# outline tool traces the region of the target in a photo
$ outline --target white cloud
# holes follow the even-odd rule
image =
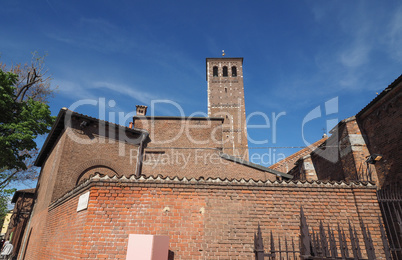
[[[395,12],[388,26],[388,31],[385,38],[386,40],[386,44],[388,47],[388,51],[390,56],[394,59],[400,62],[402,62],[402,8],[398,8]]]
[[[97,99],[100,97],[97,94],[101,88],[109,90],[115,93],[119,93],[132,98],[144,104],[150,104],[151,100],[160,99],[161,97],[159,95],[126,85],[113,83],[102,81],[93,82],[85,85],[88,87],[84,87],[79,83],[66,80],[54,80],[55,83],[60,86],[60,94],[71,99]],[[162,95],[165,97],[167,95]]]
[[[97,97],[93,93],[93,92],[84,87],[80,84],[79,83],[66,80],[54,79],[54,83],[59,86],[58,90],[61,95],[66,98],[69,98],[73,100],[78,99],[96,99]]]
[[[340,57],[340,61],[342,65],[350,68],[357,68],[365,64],[369,61],[369,57],[371,48],[366,44],[359,41],[359,42],[355,44],[349,48],[341,51]]]
[[[158,99],[161,98],[157,95],[143,90],[139,90],[138,88],[133,88],[133,87],[122,84],[118,84],[107,82],[100,81],[96,82],[93,82],[92,85],[97,88],[104,88],[123,94],[131,97],[143,103],[144,104],[150,104],[152,100]]]

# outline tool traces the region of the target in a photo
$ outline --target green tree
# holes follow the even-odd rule
[[[17,189],[13,188],[11,189],[4,189],[0,191],[0,228],[3,226],[4,220],[6,216],[9,211],[8,208],[8,204],[10,200],[10,196],[14,194],[16,190]]]
[[[21,65],[13,66],[8,72],[4,71],[6,67],[4,64],[0,64],[0,170],[0,190],[3,188],[18,175],[22,178],[23,174],[31,173],[32,158],[37,155],[37,147],[35,142],[36,136],[45,134],[49,132],[54,119],[50,114],[49,106],[46,104],[48,97],[52,95],[53,91],[50,87],[50,77],[44,77],[46,72],[43,72],[43,57],[40,57],[35,54],[31,65]]]
[[[35,140],[37,136],[48,133],[54,120],[51,116],[49,108],[47,104],[49,98],[52,97],[55,89],[50,87],[50,77],[45,76],[47,71],[44,68],[44,56],[40,56],[34,52],[31,64],[18,64],[8,69],[5,63],[0,62],[0,221],[1,223],[8,211],[8,204],[11,196],[17,189],[7,187],[13,181],[35,180],[38,175],[38,171],[33,165],[35,159],[38,153],[38,149]]]

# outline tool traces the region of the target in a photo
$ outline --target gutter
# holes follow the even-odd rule
[[[135,175],[136,177],[140,177],[142,170],[143,161],[144,149],[146,146],[145,140],[149,139],[149,133],[147,132],[142,132],[141,134],[141,138],[140,145],[138,150],[138,154],[136,171]]]

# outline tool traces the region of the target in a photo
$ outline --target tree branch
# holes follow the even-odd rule
[[[0,186],[2,190],[5,186],[6,186],[8,185],[4,185],[4,184],[10,181],[11,181],[12,177],[16,175],[19,171],[21,169],[15,169],[15,171],[9,175],[6,179],[1,182],[0,185]],[[3,188],[3,184],[4,186]]]
[[[19,89],[14,99],[14,101],[18,100],[19,97],[24,90],[25,92],[33,85],[41,81],[41,78],[37,78],[39,79],[35,79],[35,80],[30,82]],[[22,101],[22,99],[19,100]]]

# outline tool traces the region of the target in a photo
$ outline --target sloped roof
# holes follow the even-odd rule
[[[281,167],[285,163],[293,165],[299,158],[307,155],[311,153],[314,149],[318,147],[325,142],[328,138],[329,137],[323,137],[323,138],[319,140],[297,152],[272,165],[268,167],[271,169],[275,170]]]
[[[244,160],[237,157],[232,156],[224,153],[221,153],[220,156],[221,158],[238,163],[249,167],[263,171],[268,172],[277,176],[280,176],[287,179],[291,179],[294,177],[293,176],[267,167],[253,163],[249,161]]]
[[[72,116],[82,118],[87,120],[91,122],[95,122],[100,124],[104,124],[113,127],[122,129],[122,130],[138,134],[149,134],[146,130],[134,128],[131,128],[95,118],[85,115],[69,110],[66,108],[61,108],[59,113],[45,142],[36,160],[34,165],[41,167],[46,160],[53,148],[60,135],[65,128],[65,116],[68,112]]]
[[[393,82],[379,94],[368,104],[355,116],[360,116],[371,107],[375,104],[383,97],[389,92],[397,86],[398,86],[398,84],[402,82],[402,73],[398,78],[393,81],[395,82]]]
[[[16,203],[18,199],[18,197],[21,197],[19,196],[26,193],[33,194],[34,194],[36,189],[34,188],[30,189],[18,190],[14,193],[12,200],[11,201],[12,203]]]

